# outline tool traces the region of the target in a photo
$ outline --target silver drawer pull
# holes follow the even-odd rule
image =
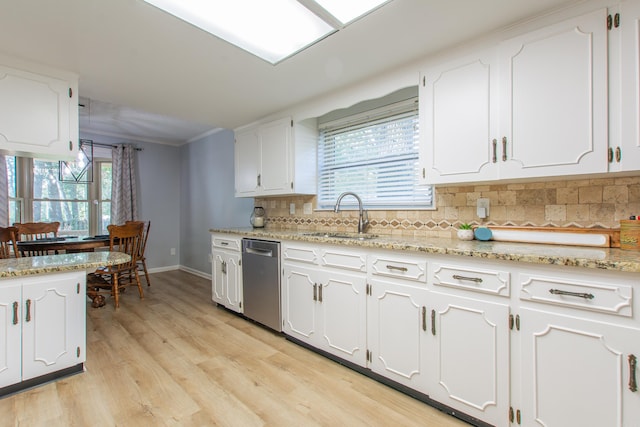
[[[469,277],[457,275],[453,275],[453,279],[467,281],[471,281],[477,283],[481,283],[483,282],[482,278],[473,277]]]
[[[593,299],[596,297],[592,294],[588,293],[579,293],[567,291],[565,291],[557,289],[551,289],[548,291],[552,294],[557,295],[561,295],[578,297],[586,299]]]
[[[386,268],[390,270],[396,270],[404,272],[406,272],[409,270],[405,267],[401,267],[390,265],[386,265]]]

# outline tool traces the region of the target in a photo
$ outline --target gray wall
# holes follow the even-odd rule
[[[211,274],[211,265],[209,261],[210,245],[210,228],[248,227],[250,214],[253,207],[253,198],[235,199],[234,194],[234,133],[227,129],[178,147],[82,133],[81,137],[108,144],[131,143],[144,150],[137,152],[139,213],[140,220],[151,220],[151,230],[147,247],[147,266],[155,271],[174,269],[181,265],[204,274]],[[171,256],[171,248],[175,248],[176,254]]]
[[[229,130],[223,130],[181,147],[181,177],[180,200],[181,205],[180,222],[180,234],[181,240],[180,265],[207,274],[211,274],[211,265],[209,261],[210,245],[209,228],[220,228],[248,227],[253,204],[253,198],[234,198],[234,133]]]
[[[151,220],[151,226],[146,254],[148,268],[154,269],[163,268],[168,269],[179,266],[181,249],[180,244],[180,216],[181,212],[180,201],[180,147],[149,143],[139,143],[135,145],[144,149],[138,153],[138,207],[140,220]],[[171,248],[175,248],[175,255],[171,255]]]

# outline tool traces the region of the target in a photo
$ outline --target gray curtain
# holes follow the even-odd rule
[[[8,179],[6,165],[6,159],[4,154],[0,154],[0,226],[5,227],[9,225],[9,214],[8,191]]]
[[[135,154],[137,150],[131,145],[119,144],[112,147],[112,190],[111,213],[111,224],[122,224],[128,220],[137,220],[138,216],[137,206]]]

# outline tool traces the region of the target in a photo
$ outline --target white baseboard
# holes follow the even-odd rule
[[[172,266],[167,266],[163,267],[151,268],[147,271],[151,274],[152,273],[166,272],[169,271],[179,270],[210,280],[212,279],[212,275],[209,273],[205,273],[195,269],[181,265],[174,265]]]
[[[189,267],[183,266],[182,265],[178,268],[182,271],[184,271],[209,280],[212,280],[212,275],[200,271]]]
[[[149,268],[148,271],[150,274],[153,273],[163,272],[176,270],[180,269],[180,266],[178,265],[175,265],[171,266],[158,267],[154,268]]]

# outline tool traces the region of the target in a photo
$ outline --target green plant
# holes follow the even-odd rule
[[[472,229],[472,225],[468,223],[461,223],[458,228],[461,230],[470,230]]]

